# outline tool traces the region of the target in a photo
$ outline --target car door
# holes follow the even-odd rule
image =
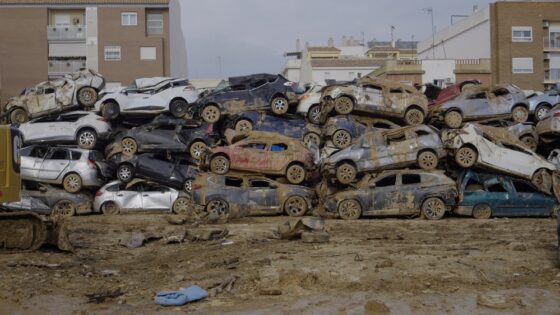
[[[167,83],[160,87],[153,90],[152,94],[150,96],[147,100],[147,104],[151,109],[159,111],[163,111],[168,110],[169,103],[173,97],[174,94],[171,82],[167,82]]]
[[[515,205],[515,201],[512,201],[512,195],[510,190],[505,185],[503,181],[498,177],[494,177],[484,182],[484,188],[488,193],[489,199],[483,203],[487,203],[492,207],[492,216],[515,216],[515,207],[519,205]]]
[[[425,186],[421,184],[421,177],[419,174],[409,173],[404,173],[400,175],[401,181],[400,192],[398,195],[400,206],[400,215],[409,215],[418,213],[420,208],[420,203],[423,197],[428,195],[431,188],[430,186]]]
[[[269,82],[265,79],[263,79],[252,83],[250,87],[249,93],[251,100],[250,104],[247,105],[254,109],[265,109],[270,108],[270,103],[272,96],[272,92],[278,92],[273,90],[273,83]]]
[[[551,211],[555,203],[554,198],[545,196],[531,184],[525,181],[514,179],[510,181],[514,189],[513,194],[515,197],[518,208],[516,212],[521,216],[551,216]]]
[[[418,146],[418,137],[414,129],[407,128],[393,133],[387,133],[387,155],[388,153],[387,161],[388,161],[386,165],[401,165],[405,164],[410,161],[410,155],[414,155],[417,150]]]
[[[166,124],[164,125],[160,125],[141,133],[140,137],[141,146],[145,146],[149,148],[156,148],[164,150],[187,150],[186,146],[181,140],[180,134],[181,127],[170,124]]]
[[[360,86],[358,89],[363,95],[364,103],[359,102],[356,105],[357,109],[366,111],[371,112],[384,112],[386,111],[384,99],[383,94],[383,88],[378,85],[369,84]]]
[[[119,189],[116,194],[116,200],[122,210],[129,211],[135,211],[142,210],[143,207],[142,202],[143,183],[136,183],[123,190]]]
[[[266,153],[267,156],[264,164],[266,168],[265,169],[270,171],[279,172],[283,170],[287,167],[287,164],[298,159],[293,149],[291,151],[288,144],[284,142],[273,142],[269,147]]]
[[[265,210],[273,209],[278,208],[279,201],[278,200],[277,188],[275,184],[271,181],[264,178],[262,179],[250,179],[248,182],[248,207],[252,209]]]
[[[385,108],[388,112],[401,114],[405,107],[404,104],[408,103],[407,101],[409,97],[408,93],[400,87],[395,87],[391,88],[386,88],[387,93],[389,102]]]
[[[55,87],[46,86],[37,90],[37,101],[40,108],[39,112],[48,112],[59,109],[59,107],[56,101],[55,94]]]
[[[39,178],[43,180],[54,180],[60,177],[64,172],[70,164],[70,153],[68,149],[64,148],[53,148],[48,154],[41,165],[39,173]]]
[[[171,190],[167,187],[153,183],[146,183],[143,185],[142,200],[142,206],[143,210],[151,211],[164,210],[169,210],[171,202],[170,200],[171,196]]]
[[[398,214],[400,206],[399,202],[400,198],[400,193],[397,181],[397,175],[393,174],[378,178],[377,178],[370,182],[371,205],[368,210],[368,215],[381,215]]]
[[[141,176],[142,176],[156,180],[161,180],[170,179],[171,175],[172,175],[173,165],[169,160],[167,160],[165,155],[161,154],[146,154],[138,156],[138,162],[136,168],[136,173]]]
[[[265,170],[268,166],[268,153],[267,155],[268,146],[266,142],[255,140],[247,140],[236,143],[231,151],[231,167],[234,169],[241,169],[257,171]]]
[[[55,138],[61,135],[55,127],[56,125],[56,120],[60,117],[56,116],[46,116],[48,117],[43,117],[32,120],[26,124],[22,124],[19,129],[23,134],[25,143],[40,141],[44,141]]]
[[[118,97],[121,112],[125,113],[130,112],[150,110],[150,99],[152,95],[149,91],[127,90],[121,92],[121,97]]]
[[[49,152],[49,148],[45,146],[31,146],[33,147],[28,147],[22,150],[21,167],[22,178],[27,179],[33,179],[38,178],[41,166],[46,156]]]
[[[490,107],[492,110],[492,114],[497,115],[501,115],[510,114],[513,106],[514,100],[512,95],[508,89],[504,87],[499,87],[488,93],[489,97]]]
[[[235,86],[231,86],[222,90],[217,92],[217,93],[214,97],[217,102],[222,104],[223,107],[229,114],[242,112],[246,110],[252,109],[254,106],[254,101],[248,88],[246,85],[237,85]]]
[[[493,115],[496,111],[493,105],[490,104],[488,98],[488,93],[485,91],[480,91],[479,93],[475,93],[468,96],[466,100],[464,100],[463,115],[467,118],[487,117]]]

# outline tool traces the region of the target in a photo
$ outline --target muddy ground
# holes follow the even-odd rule
[[[297,240],[275,240],[272,230],[287,217],[257,217],[239,219],[222,225],[170,225],[164,215],[124,215],[112,217],[98,215],[72,218],[70,224],[70,238],[76,249],[74,254],[47,248],[37,252],[0,255],[0,314],[242,314],[448,314],[560,314],[560,270],[556,268],[557,241],[555,219],[502,219],[480,220],[453,218],[435,222],[418,219],[375,219],[352,222],[328,220],[326,226],[332,240],[325,244],[310,244]],[[206,289],[217,287],[208,299],[180,307],[162,307],[154,304],[153,297],[157,291],[186,287],[195,283]],[[139,232],[165,237],[134,249],[118,245]],[[205,231],[226,228],[230,233],[223,239],[191,241],[197,237],[205,238]],[[186,230],[190,240],[183,243],[167,244],[166,237],[183,235]],[[118,296],[100,301],[108,292]],[[97,293],[101,298],[96,301],[87,297]]]

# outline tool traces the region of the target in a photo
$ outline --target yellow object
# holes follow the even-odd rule
[[[16,128],[6,125],[0,125],[0,203],[9,202],[20,201],[21,184],[20,169],[20,152],[22,141],[20,133]]]

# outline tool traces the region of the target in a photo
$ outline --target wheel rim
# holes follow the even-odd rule
[[[81,146],[88,147],[92,147],[95,145],[96,139],[95,141],[96,138],[94,133],[90,131],[85,131],[81,133],[79,137],[79,143]]]
[[[340,217],[346,220],[359,218],[359,217],[361,213],[361,208],[358,202],[354,200],[345,200],[340,204],[339,209],[339,213]]]
[[[546,192],[550,192],[552,184],[552,178],[550,174],[545,170],[542,170],[542,169],[537,171],[533,177],[532,181],[534,185],[538,187],[540,189],[545,191]]]
[[[337,130],[333,136],[333,143],[339,148],[343,148],[347,147],[350,144],[352,136],[347,131],[343,130]]]
[[[273,106],[276,112],[285,112],[287,108],[287,103],[285,99],[283,98],[276,98],[273,103]]]
[[[426,200],[424,204],[423,211],[424,209],[424,215],[429,219],[437,219],[442,218],[445,212],[445,204],[438,198],[431,198],[427,200]]]
[[[184,115],[187,109],[187,107],[184,103],[183,101],[174,101],[173,104],[172,109],[173,107],[173,114],[177,115],[175,116],[180,116]]]
[[[521,140],[525,145],[528,148],[533,151],[535,151],[537,147],[537,144],[534,138],[530,136],[525,136],[527,137],[523,137]]]
[[[11,117],[12,123],[25,123],[27,119],[25,111],[22,109],[17,109],[13,111]]]
[[[88,105],[92,104],[95,100],[95,95],[94,91],[90,88],[85,88],[80,91],[80,102],[83,104]]]
[[[104,214],[113,215],[118,213],[118,209],[115,203],[110,202],[103,205],[103,212]]]
[[[537,110],[536,114],[537,118],[539,121],[543,119],[549,114],[550,110],[548,107],[541,107]]]
[[[462,122],[462,116],[459,112],[453,111],[451,111],[445,115],[445,121],[447,126],[451,128],[459,128]]]
[[[215,122],[219,119],[219,109],[214,106],[207,106],[203,111],[203,118],[208,122],[214,123]]]
[[[305,201],[302,197],[297,196],[295,197],[291,197],[287,200],[286,205],[286,211],[288,215],[293,216],[300,216],[304,214],[306,210],[307,206],[307,205]]]
[[[336,100],[335,107],[336,112],[340,114],[348,114],[352,111],[353,103],[351,99],[347,97],[341,97]]]
[[[219,216],[227,214],[228,210],[227,204],[223,201],[219,200],[214,200],[209,202],[208,207],[208,212],[214,214],[219,215]]]
[[[119,171],[118,176],[121,181],[125,181],[125,182],[130,180],[132,176],[132,169],[128,166],[124,166],[119,169]]]
[[[337,178],[343,183],[348,183],[355,179],[355,168],[347,164],[343,164],[338,168],[337,173]]]
[[[54,206],[53,213],[55,215],[69,217],[73,215],[74,213],[74,207],[71,201],[62,201],[58,203]]]
[[[460,148],[456,155],[456,160],[460,165],[464,167],[468,167],[472,166],[475,162],[476,156],[476,154],[474,150],[470,148]]]
[[[211,163],[211,168],[213,172],[219,174],[223,174],[227,172],[228,168],[228,162],[226,158],[221,156],[218,156],[213,159]]]
[[[175,203],[174,210],[175,213],[178,214],[184,214],[188,212],[188,208],[189,204],[188,200],[185,198],[178,198]]]
[[[122,150],[124,154],[128,155],[132,155],[137,152],[137,147],[136,142],[132,139],[124,139],[122,142]]]
[[[318,123],[320,122],[321,109],[319,106],[315,106],[310,109],[309,114],[310,121],[317,124]]]
[[[201,142],[196,142],[192,145],[191,146],[190,151],[191,157],[198,160],[199,159],[206,148],[207,147],[205,143]]]
[[[407,112],[406,116],[406,120],[409,125],[417,125],[422,123],[424,118],[424,117],[423,113],[420,110],[416,109],[411,109]]]
[[[66,187],[68,191],[75,192],[80,190],[81,188],[81,179],[76,175],[72,174],[67,176],[64,182],[64,186]]]
[[[424,152],[422,153],[421,153],[418,159],[419,163],[419,166],[424,169],[433,169],[437,166],[438,160],[436,155],[432,152]]]
[[[115,117],[117,113],[117,109],[116,109],[118,105],[114,103],[108,103],[104,105],[103,110],[103,116],[106,118],[111,119]]]
[[[483,204],[485,205],[477,205],[473,210],[473,217],[477,219],[487,219],[491,217],[491,209],[489,205]]]
[[[241,120],[236,123],[236,131],[241,132],[248,132],[252,131],[252,123],[247,120]]]
[[[191,192],[192,190],[192,180],[187,180],[184,185],[184,190],[187,192]]]
[[[288,180],[292,183],[301,183],[304,179],[305,175],[305,171],[301,166],[297,165],[292,165],[288,170]]]
[[[516,107],[513,112],[513,120],[517,122],[524,122],[527,120],[528,116],[528,110],[523,107]]]
[[[314,133],[308,133],[304,138],[304,142],[306,145],[310,143],[315,143],[313,144],[319,145],[320,143],[320,136]]]

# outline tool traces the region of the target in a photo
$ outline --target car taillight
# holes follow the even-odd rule
[[[95,197],[99,197],[103,195],[103,191],[102,190],[98,190],[95,195]]]
[[[193,85],[187,85],[186,87],[185,85],[184,91],[194,91],[195,89]]]
[[[556,112],[553,114],[553,117],[558,118],[560,118],[560,111]]]
[[[92,160],[88,160],[87,163],[88,167],[92,168],[96,168],[96,165]]]
[[[107,122],[108,120],[106,118],[102,117],[98,117],[97,120],[100,121]]]
[[[213,124],[209,124],[206,131],[208,134],[213,133],[213,129],[214,125]]]
[[[199,184],[193,184],[192,189],[193,190],[198,190],[202,188],[203,186]]]

